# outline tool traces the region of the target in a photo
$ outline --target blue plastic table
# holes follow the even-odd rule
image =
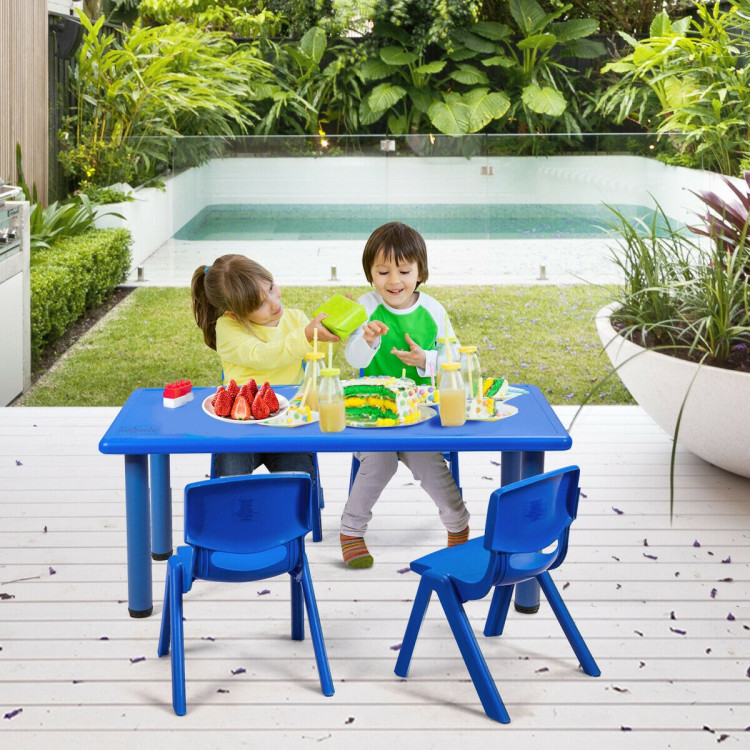
[[[194,400],[178,408],[164,408],[162,389],[139,389],[132,393],[101,440],[98,448],[103,454],[124,454],[125,465],[128,601],[130,616],[147,617],[153,610],[151,559],[167,559],[172,551],[172,518],[169,455],[181,453],[194,454],[228,452],[309,452],[316,453],[368,451],[498,451],[502,453],[500,482],[506,484],[544,471],[544,451],[564,451],[572,446],[571,438],[537,387],[523,384],[529,393],[515,398],[510,403],[518,408],[518,415],[492,422],[469,421],[462,427],[443,428],[437,417],[416,425],[400,428],[374,429],[348,428],[338,433],[321,433],[318,423],[292,428],[261,426],[220,421],[206,414],[202,408],[202,401],[216,390],[212,388],[194,388]],[[538,589],[517,587],[516,606],[531,607],[538,601]],[[289,399],[296,392],[296,387],[278,387],[277,391]]]

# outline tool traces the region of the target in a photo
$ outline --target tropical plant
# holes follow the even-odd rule
[[[562,62],[563,58],[595,59],[607,53],[604,44],[588,38],[597,31],[597,21],[589,17],[559,21],[569,12],[571,5],[567,3],[548,13],[534,0],[509,0],[509,11],[515,23],[515,29],[508,28],[498,39],[501,48],[482,61],[485,66],[498,69],[502,86],[512,103],[506,119],[514,124],[518,133],[547,133],[556,128],[566,133],[579,134],[581,130],[579,120],[571,109],[571,103],[576,101],[578,74]],[[479,23],[476,31],[481,37],[486,27]]]
[[[77,236],[94,227],[95,221],[99,215],[111,215],[123,218],[114,212],[99,214],[97,207],[86,194],[78,194],[68,201],[62,202],[55,201],[45,208],[38,201],[36,185],[30,190],[26,182],[22,166],[22,153],[20,144],[16,144],[16,169],[20,187],[22,188],[25,199],[30,205],[29,225],[30,249],[48,248],[58,240]]]
[[[486,73],[468,62],[483,52],[466,45],[453,46],[453,40],[458,45],[462,34],[456,31],[451,38],[452,51],[442,50],[439,58],[428,61],[426,54],[412,50],[412,37],[404,30],[390,23],[379,23],[373,31],[376,36],[394,43],[378,48],[376,58],[370,58],[360,66],[359,73],[364,83],[379,81],[362,99],[359,112],[360,121],[364,125],[374,124],[386,116],[388,132],[395,134],[418,133],[430,125],[441,133],[455,135],[479,132],[490,122],[503,116],[511,104],[503,92],[491,91],[490,80]],[[499,35],[503,30],[498,27],[496,31]],[[489,27],[485,33],[494,33]]]
[[[282,14],[264,6],[263,2],[249,3],[245,0],[225,0],[219,4],[214,0],[140,0],[139,13],[144,24],[153,25],[168,25],[177,21],[182,21],[207,30],[231,32],[236,38],[259,38],[279,36],[288,23]]]
[[[639,41],[621,31],[621,36],[634,48],[632,53],[605,66],[603,72],[611,71],[623,76],[602,98],[598,106],[606,116],[614,116],[618,123],[629,117],[647,127],[653,118],[658,133],[668,136],[678,153],[691,158],[693,164],[731,175],[738,173],[744,160],[750,157],[750,66],[742,62],[750,52],[750,0],[739,0],[724,12],[719,1],[712,4],[695,3],[696,19],[685,18],[671,21],[666,13],[660,13],[651,24],[649,38]]]
[[[709,237],[724,256],[723,266],[731,261],[734,252],[746,243],[750,221],[750,171],[744,171],[744,179],[749,193],[745,193],[729,178],[724,175],[723,180],[732,194],[725,198],[710,190],[690,191],[706,205],[708,211],[700,217],[706,222],[702,227],[690,226],[691,231]],[[745,269],[746,280],[750,281],[750,264]]]
[[[66,172],[81,187],[133,181],[141,182],[171,166],[170,137],[206,133],[223,137],[246,132],[252,121],[259,118],[255,105],[272,73],[270,65],[259,59],[251,46],[238,49],[225,33],[205,32],[185,24],[144,28],[138,24],[118,42],[114,35],[103,32],[103,16],[94,25],[84,16],[80,16],[86,32],[79,50],[72,80],[77,102],[76,112],[66,123],[60,160]]]
[[[597,19],[600,33],[609,34],[621,31],[634,35],[639,34],[647,34],[651,23],[658,14],[663,11],[673,18],[678,16],[694,6],[694,0],[570,0],[572,7],[570,17],[577,17],[578,13],[586,17],[593,17]]]
[[[254,132],[263,135],[278,133],[290,134],[341,133],[357,133],[359,128],[358,109],[360,93],[360,85],[355,66],[363,57],[363,51],[348,37],[330,39],[320,27],[313,27],[304,34],[301,40],[279,44],[269,40],[263,44],[264,56],[274,67],[275,80],[264,88],[266,101],[258,105],[266,109]]]

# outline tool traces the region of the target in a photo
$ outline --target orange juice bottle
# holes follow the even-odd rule
[[[312,411],[318,411],[318,397],[321,375],[321,363],[325,356],[323,352],[314,351],[305,355],[305,366],[303,382],[296,396],[301,396],[305,393],[305,405],[309,407]]]
[[[340,370],[336,368],[321,369],[321,377],[318,395],[319,424],[322,432],[339,432],[345,428],[345,403],[343,389],[339,377]]]
[[[459,362],[442,362],[438,383],[439,399],[439,413],[442,426],[462,426],[466,420],[466,396],[464,383]]]

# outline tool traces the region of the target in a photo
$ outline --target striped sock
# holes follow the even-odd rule
[[[346,536],[341,534],[340,539],[343,558],[346,565],[353,568],[368,568],[372,566],[374,561],[367,548],[363,538],[359,537]]]
[[[463,544],[467,542],[469,538],[469,526],[467,525],[462,531],[458,532],[452,532],[448,531],[448,536],[447,547],[457,546]]]

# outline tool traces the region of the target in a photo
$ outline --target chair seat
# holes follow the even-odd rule
[[[285,566],[288,562],[288,553],[286,547],[279,546],[261,552],[251,553],[233,553],[216,551],[211,553],[210,558],[211,564],[226,571],[256,571],[261,573],[259,579],[268,575],[268,571],[278,566]],[[282,567],[281,572],[287,572],[287,567]]]
[[[422,557],[410,563],[411,570],[421,575],[429,569],[439,575],[447,574],[453,579],[474,582],[480,580],[486,572],[490,554],[483,546],[483,537],[477,537],[463,544],[448,548],[443,548]]]

